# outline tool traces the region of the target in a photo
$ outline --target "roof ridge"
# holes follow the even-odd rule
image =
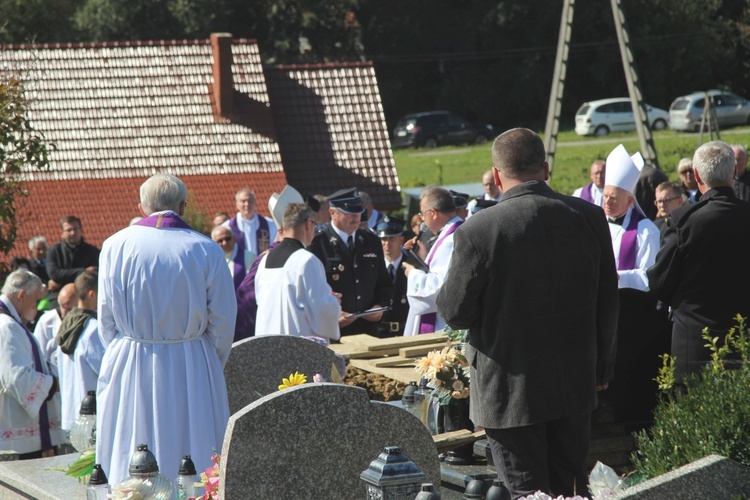
[[[121,41],[89,42],[60,42],[40,43],[18,44],[0,44],[0,50],[30,50],[53,49],[79,49],[102,48],[141,47],[210,45],[210,39],[204,39],[143,40]],[[232,38],[232,45],[257,44],[257,39],[241,38]]]
[[[332,69],[352,67],[373,67],[373,61],[369,61],[361,62],[357,61],[355,62],[340,62],[318,63],[291,64],[269,65],[265,65],[271,68],[283,70],[317,69]]]

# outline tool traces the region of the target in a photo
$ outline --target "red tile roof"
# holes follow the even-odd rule
[[[218,211],[234,212],[233,194],[242,186],[256,190],[259,212],[267,214],[267,198],[288,182],[303,192],[328,194],[342,187],[356,186],[371,193],[378,207],[392,208],[401,204],[398,183],[373,68],[368,64],[352,64],[263,68],[256,41],[236,38],[231,44],[234,111],[228,119],[216,115],[212,46],[209,40],[72,44],[17,45],[0,46],[0,67],[24,71],[31,103],[30,120],[57,148],[50,153],[50,171],[25,171],[29,197],[19,203],[19,236],[14,255],[25,255],[27,239],[41,233],[53,244],[59,237],[59,219],[70,214],[81,217],[88,242],[98,245],[137,215],[138,187],[146,177],[162,171],[180,176],[193,194],[193,202],[209,216]],[[273,91],[269,94],[266,78],[273,79]]]
[[[376,207],[383,209],[394,209],[402,205],[399,185],[374,69],[371,63],[337,63],[316,65],[266,66],[266,80],[271,102],[271,109],[278,134],[285,170],[290,184],[309,193],[327,195],[343,188],[354,186],[366,191],[373,197]]]

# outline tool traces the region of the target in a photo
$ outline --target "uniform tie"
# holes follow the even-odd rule
[[[392,279],[396,278],[395,277],[395,269],[392,263],[390,263],[387,268],[388,272]]]
[[[347,246],[351,254],[352,253],[353,255],[354,251],[354,244],[353,235],[349,235],[347,241]]]

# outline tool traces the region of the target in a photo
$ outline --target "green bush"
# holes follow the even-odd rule
[[[748,336],[744,318],[737,316],[737,327],[731,329],[721,343],[719,337],[711,338],[704,329],[703,337],[712,353],[712,361],[698,374],[685,378],[686,391],[675,390],[673,378],[674,358],[664,355],[664,364],[657,379],[662,392],[660,400],[655,410],[653,428],[635,434],[637,449],[630,458],[636,469],[648,478],[657,476],[710,454],[718,454],[750,466],[750,375]],[[726,369],[730,362],[735,369]]]

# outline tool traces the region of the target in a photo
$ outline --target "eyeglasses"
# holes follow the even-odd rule
[[[233,237],[224,237],[216,240],[215,241],[220,244],[226,242],[232,241],[233,239]]]
[[[424,213],[421,212],[418,214],[420,218],[424,219],[425,215],[431,211],[436,211],[436,209],[435,208],[432,208],[425,210]]]
[[[679,175],[693,174],[693,169],[691,168],[687,169],[685,169],[681,171],[679,171]]]
[[[657,206],[662,205],[666,205],[680,198],[679,195],[678,197],[668,198],[661,200],[655,200],[653,204]]]

